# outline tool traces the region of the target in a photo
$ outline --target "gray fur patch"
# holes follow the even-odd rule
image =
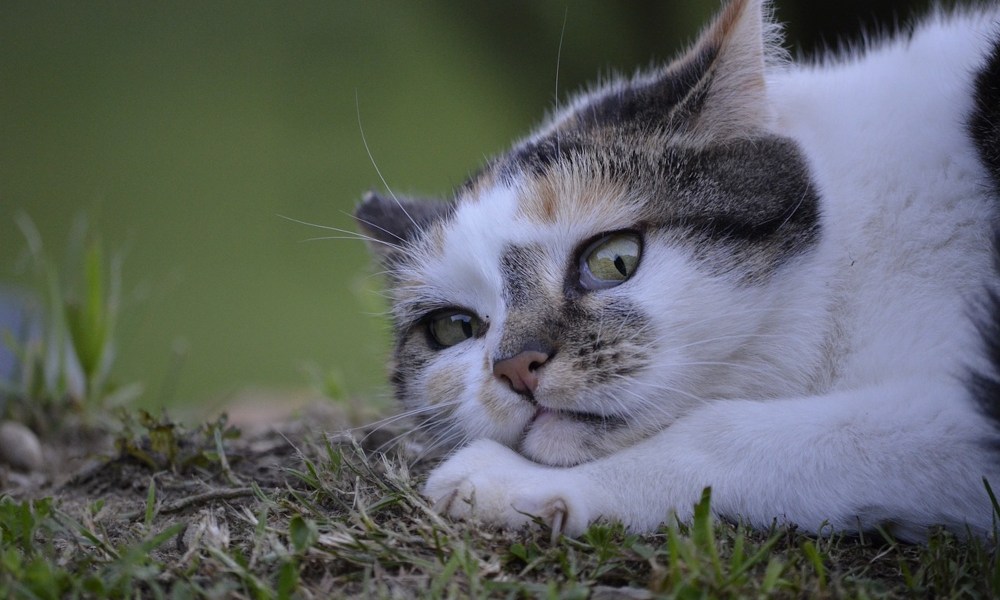
[[[509,308],[516,309],[527,304],[531,294],[532,285],[539,279],[539,269],[541,262],[545,258],[542,249],[535,245],[528,246],[514,245],[507,245],[500,255],[500,266],[505,284],[505,299]]]
[[[694,255],[716,273],[736,273],[743,283],[761,283],[791,258],[814,247],[819,238],[820,228],[819,198],[797,149],[790,141],[777,138],[764,138],[759,140],[734,143],[695,151],[676,151],[664,153],[660,166],[659,189],[651,195],[646,207],[647,220],[652,226],[678,233],[693,245]]]
[[[617,136],[613,138],[562,143],[562,160],[547,167],[567,177],[587,175],[597,182],[611,182],[623,187],[642,204],[637,230],[670,230],[672,239],[691,247],[693,256],[715,274],[734,273],[745,284],[761,283],[789,259],[814,247],[820,235],[819,197],[810,179],[806,165],[794,143],[782,138],[767,136],[751,140],[730,140],[723,144],[701,147],[661,145]],[[524,160],[515,153],[512,163]]]

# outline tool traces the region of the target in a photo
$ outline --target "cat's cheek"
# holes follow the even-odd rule
[[[433,471],[423,489],[423,493],[431,502],[436,510],[453,518],[476,521],[511,528],[517,528],[533,523],[535,516],[552,529],[553,536],[563,533],[574,536],[582,534],[596,515],[588,504],[588,495],[578,474],[574,470],[546,467],[530,461],[497,442],[481,439],[460,450]]]

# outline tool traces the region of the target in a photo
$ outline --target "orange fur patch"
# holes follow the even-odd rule
[[[519,196],[518,212],[522,216],[541,223],[552,223],[563,220],[570,220],[582,214],[592,215],[599,220],[608,217],[608,222],[616,222],[615,216],[621,214],[624,203],[625,191],[623,186],[579,171],[567,172],[562,169],[554,169],[544,175],[534,179],[522,187]]]

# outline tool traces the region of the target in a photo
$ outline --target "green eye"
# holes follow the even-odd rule
[[[477,316],[462,312],[450,311],[432,316],[428,322],[428,331],[435,342],[445,347],[453,346],[473,337],[477,337],[482,333],[484,326],[483,322]]]
[[[622,232],[606,236],[596,241],[581,255],[580,274],[580,284],[587,289],[602,289],[616,286],[630,278],[634,273],[638,264],[641,251],[641,240],[638,234],[630,232]]]

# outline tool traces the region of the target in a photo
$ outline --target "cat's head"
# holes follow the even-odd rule
[[[356,211],[356,219],[371,238],[388,276],[396,338],[392,376],[397,394],[407,408],[424,417],[435,441],[445,444],[488,436],[539,462],[567,466],[604,455],[664,428],[695,403],[739,394],[765,373],[747,369],[746,362],[764,351],[760,330],[776,300],[775,284],[785,267],[812,248],[818,233],[818,202],[795,144],[768,133],[770,114],[764,77],[770,27],[758,0],[738,0],[729,5],[688,53],[665,68],[608,84],[577,99],[531,137],[488,165],[448,201],[436,202],[370,194]]]

